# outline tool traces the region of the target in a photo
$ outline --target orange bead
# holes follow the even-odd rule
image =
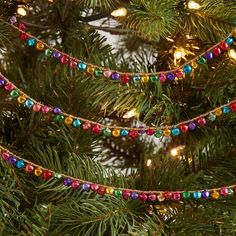
[[[163,132],[164,136],[168,137],[171,136],[171,130],[169,129],[165,129]]]
[[[24,103],[26,100],[27,99],[23,96],[19,96],[17,99],[18,102],[20,103]]]
[[[149,76],[147,75],[145,75],[141,77],[141,82],[144,83],[148,83],[149,81]]]
[[[223,111],[222,113],[222,109],[218,108],[220,109],[216,109],[215,112],[214,112],[216,116],[218,116],[222,115]]]
[[[120,130],[119,129],[115,129],[112,131],[112,135],[115,137],[119,137],[120,135]]]
[[[45,46],[44,45],[43,43],[39,42],[37,42],[36,47],[36,49],[41,51],[42,50],[43,50]]]
[[[211,198],[217,199],[221,196],[220,195],[218,191],[213,191],[211,195],[213,197]]]
[[[114,190],[112,187],[108,187],[107,189],[106,187],[106,193],[109,194],[113,194]]]
[[[88,66],[87,71],[89,74],[93,74],[94,72],[94,68],[93,67],[89,67]]]
[[[73,118],[69,116],[70,117],[66,117],[64,122],[65,122],[66,125],[71,125],[73,122]]]
[[[43,170],[39,167],[38,167],[34,170],[34,174],[37,176],[40,176],[43,172]]]

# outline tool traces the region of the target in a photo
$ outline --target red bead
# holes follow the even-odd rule
[[[236,111],[236,103],[231,103],[230,106],[230,110],[232,111]]]
[[[4,87],[4,88],[6,91],[10,91],[14,89],[14,85],[10,83],[7,83]]]
[[[82,125],[84,130],[87,130],[91,128],[91,124],[88,122],[84,122],[83,125]]]
[[[225,41],[222,41],[219,46],[220,46],[221,50],[224,51],[228,50],[229,46]]]
[[[181,194],[179,192],[175,192],[174,194],[173,192],[173,198],[175,201],[179,201],[181,198]]]
[[[47,170],[45,170],[44,172],[43,170],[42,176],[45,180],[49,180],[52,176],[53,175],[51,171]]]
[[[37,112],[41,110],[41,105],[37,104],[34,104],[33,107],[33,111]]]
[[[3,152],[2,155],[3,160],[8,160],[10,156],[9,153],[5,152]]]
[[[221,53],[221,49],[217,47],[213,48],[213,53],[215,56],[219,56]]]
[[[42,113],[46,114],[46,113],[50,112],[50,108],[49,107],[44,105],[44,106],[41,107],[41,109]]]
[[[25,168],[25,171],[28,173],[32,173],[34,170],[34,166],[30,164],[27,164]]]
[[[148,197],[145,193],[142,193],[139,195],[139,199],[142,201],[146,201]]]
[[[200,127],[201,126],[202,127],[203,125],[204,127],[206,123],[206,119],[204,118],[199,118],[197,121]]]
[[[180,129],[183,133],[188,131],[188,127],[189,129],[188,125],[184,124],[182,125],[180,125],[179,129],[180,127]]]
[[[78,180],[73,180],[71,184],[71,186],[73,189],[77,189],[79,186],[80,185]]]
[[[26,40],[30,37],[26,34],[24,33],[21,33],[19,37],[20,37],[21,40]]]
[[[125,75],[122,75],[121,80],[123,83],[128,83],[130,79],[128,75],[127,74],[123,74]]]
[[[106,192],[106,188],[102,186],[101,186],[97,189],[97,193],[100,195],[104,195]]]
[[[122,193],[122,195],[125,200],[129,199],[130,195],[130,192],[127,190],[123,190]]]
[[[176,70],[176,74],[175,72],[177,78],[183,78],[184,74],[185,73],[181,70],[177,71]]]
[[[163,195],[165,199],[171,199],[172,197],[172,192],[164,192]]]
[[[99,134],[101,131],[101,126],[99,125],[94,125],[92,128],[92,132],[95,134]]]
[[[223,197],[224,196],[228,195],[228,188],[227,187],[223,187],[220,189],[220,193]]]
[[[23,23],[21,21],[18,25],[18,28],[23,31],[25,31],[26,27],[27,26]]]
[[[97,184],[92,184],[91,187],[92,192],[93,191],[97,191],[99,187]]]
[[[147,129],[149,130],[146,130],[147,135],[151,135],[150,136],[154,134],[155,132],[155,130],[151,128]]]
[[[72,60],[71,62],[70,60],[70,65],[69,63],[70,68],[76,68],[77,66],[77,62]]]
[[[150,195],[149,193],[148,199],[151,201],[155,201],[157,197],[156,198],[156,194],[152,193]]]
[[[129,136],[133,139],[137,138],[138,134],[139,133],[135,130],[131,130],[129,133]]]
[[[61,63],[64,64],[68,64],[69,62],[69,58],[66,56],[62,56],[60,59]]]

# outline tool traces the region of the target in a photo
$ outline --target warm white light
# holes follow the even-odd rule
[[[148,168],[150,165],[151,167],[152,160],[150,159],[148,159],[146,164]]]
[[[127,9],[122,7],[123,8],[119,8],[111,12],[111,15],[114,17],[122,17],[126,16],[128,12]]]
[[[26,16],[27,13],[26,9],[27,8],[23,6],[19,6],[17,9],[17,11],[18,15],[22,16]]]
[[[198,9],[201,7],[200,4],[199,4],[194,1],[189,1],[188,4],[188,8],[191,9],[197,10]]]
[[[228,54],[232,59],[236,60],[236,51],[234,49],[230,49],[228,53]]]
[[[183,54],[184,53],[180,50],[176,50],[174,53],[174,58],[177,60],[182,58]]]
[[[137,113],[135,108],[131,110],[124,114],[123,118],[128,119],[132,117],[136,116]]]
[[[170,151],[172,152],[170,152],[172,156],[177,156],[178,154],[178,150],[175,148]]]

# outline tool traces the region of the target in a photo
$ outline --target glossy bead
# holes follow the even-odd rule
[[[61,109],[57,107],[56,107],[54,108],[53,109],[53,113],[55,114],[57,114],[61,113]]]
[[[153,83],[157,82],[158,80],[158,76],[154,75],[151,75],[150,77],[150,81]]]
[[[104,71],[103,74],[105,78],[110,78],[112,73],[111,71]]]
[[[17,99],[18,103],[22,104],[23,103],[27,100],[26,99],[24,96],[19,96]]]
[[[180,129],[178,128],[173,128],[171,131],[172,135],[174,136],[178,136],[180,133]]]
[[[184,133],[188,131],[189,127],[189,126],[185,124],[181,124],[183,125],[180,125],[180,130]]]
[[[158,193],[160,194],[156,194],[158,195],[156,196],[158,201],[161,202],[163,202],[165,200],[164,193]]]
[[[171,73],[168,73],[166,77],[169,81],[173,81],[175,78],[175,74]]]
[[[106,188],[102,186],[101,186],[97,189],[97,193],[100,195],[104,195],[106,192]]]
[[[59,179],[63,176],[61,174],[56,172],[55,174],[54,172],[54,177],[58,179]]]
[[[77,64],[77,68],[78,67],[80,71],[86,71],[87,68],[87,64],[83,63],[84,62],[80,62]]]
[[[91,124],[88,122],[84,122],[82,126],[83,128],[83,130],[89,130],[91,128]]]
[[[108,187],[107,189],[106,187],[106,193],[112,195],[114,193],[114,189],[112,187]]]
[[[122,191],[120,190],[114,190],[113,195],[118,198],[120,198],[122,195]]]
[[[228,195],[228,188],[226,187],[222,187],[220,190],[220,195],[224,196]]]
[[[44,50],[44,55],[47,56],[51,56],[53,52],[49,49],[48,48]]]
[[[232,37],[228,37],[225,41],[228,45],[232,45],[234,41],[234,38]]]
[[[26,42],[28,46],[35,46],[35,45],[37,41],[33,38],[29,38]]]
[[[162,73],[162,74],[159,75],[159,79],[161,83],[165,83],[166,81],[166,75]]]
[[[219,46],[222,51],[224,51],[228,50],[229,46],[225,41],[222,41]]]
[[[102,129],[100,125],[97,124],[93,126],[92,127],[91,131],[92,129],[92,133],[97,134],[99,134],[101,132],[101,128]]]
[[[210,113],[208,117],[208,119],[212,122],[214,122],[216,119],[216,115],[212,113]]]
[[[206,64],[207,61],[206,58],[202,57],[200,57],[197,62],[199,62],[197,63],[201,65]]]
[[[220,55],[221,53],[221,49],[217,47],[216,47],[214,48],[213,49],[213,53],[215,57],[216,55],[216,57]]]
[[[25,168],[25,171],[28,173],[32,173],[34,170],[34,166],[30,164],[27,164]]]
[[[122,196],[125,200],[129,199],[129,198],[131,194],[128,190],[123,190],[122,192]]]
[[[50,112],[50,108],[49,107],[44,105],[44,106],[41,107],[41,112],[45,114],[49,113]]]
[[[10,156],[7,161],[8,161],[9,164],[14,165],[16,164],[17,160],[18,159],[14,156]]]
[[[145,131],[144,126],[139,126],[138,129],[139,127],[138,133],[141,134],[141,135],[146,133],[146,129]]]
[[[182,197],[185,199],[189,199],[191,197],[191,193],[186,191],[182,193]]]
[[[90,65],[87,69],[87,73],[92,74],[94,73],[95,69],[92,67]]]
[[[2,155],[3,160],[5,160],[5,161],[9,159],[10,155],[9,153],[5,152],[3,152]]]
[[[148,128],[150,129],[146,130],[146,134],[150,136],[154,134],[155,133],[155,129],[153,128]]]
[[[228,188],[228,195],[230,196],[234,194],[234,192],[232,188]]]
[[[196,128],[196,124],[194,122],[190,122],[188,125],[188,126],[190,130],[194,130]]]
[[[37,42],[36,47],[36,49],[40,51],[44,49],[44,47],[45,47],[43,43],[39,42]]]
[[[60,122],[64,120],[64,116],[62,115],[58,115],[55,117],[55,121]]]
[[[0,79],[0,87],[4,86],[5,84],[5,80],[4,79]]]
[[[141,76],[141,82],[144,83],[148,83],[149,81],[149,76],[148,75],[145,75]]]
[[[58,51],[52,51],[52,57],[59,59],[61,57],[61,53]]]
[[[25,106],[25,107],[29,108],[29,109],[33,107],[34,103],[31,99],[27,99],[24,104]]]
[[[133,138],[131,139],[136,139],[138,135],[138,132],[135,130],[130,130],[129,133],[129,137]]]
[[[19,92],[16,90],[12,90],[10,94],[11,97],[15,98],[19,96]]]
[[[152,193],[148,195],[148,199],[151,201],[155,201],[157,199],[156,194]]]
[[[71,184],[71,186],[73,189],[77,189],[80,185],[78,180],[73,180]]]
[[[120,78],[120,74],[116,72],[114,72],[113,74],[112,72],[111,79],[114,80],[119,80]]]
[[[204,55],[204,57],[208,60],[214,59],[213,58],[214,56],[212,52],[206,52]]]
[[[131,192],[130,197],[132,200],[135,200],[139,198],[139,194],[136,192]]]
[[[201,125],[201,127],[205,126],[206,122],[206,119],[204,118],[199,118],[197,121],[200,127]]]
[[[161,138],[163,134],[163,131],[161,130],[156,130],[155,134],[153,135],[157,138]]]
[[[92,192],[93,191],[97,191],[99,187],[99,185],[97,184],[92,184],[91,187]]]
[[[139,193],[139,198],[141,201],[145,201],[149,198],[148,197],[145,193],[141,193],[140,195]]]
[[[185,65],[183,68],[183,72],[186,74],[188,74],[192,71],[192,67],[189,65]]]
[[[17,23],[17,19],[16,16],[12,16],[9,21],[10,21],[11,24],[13,24]]]
[[[177,201],[181,200],[181,194],[178,192],[174,192],[173,194],[173,198],[176,202]]]
[[[193,197],[198,199],[201,198],[201,194],[202,195],[200,191],[197,191],[193,193]]]
[[[19,36],[20,39],[24,41],[30,38],[29,37],[26,33],[21,33]]]
[[[51,178],[52,178],[53,174],[52,171],[46,170],[44,172],[43,170],[42,177],[43,179],[48,180]]]
[[[98,69],[95,69],[95,76],[97,77],[101,77],[103,75],[103,71]]]
[[[108,137],[111,136],[112,132],[109,128],[105,128],[105,130],[104,128],[102,132],[103,134],[103,135]]]
[[[123,136],[124,137],[129,135],[129,131],[124,129],[123,128],[120,132],[121,136]]]
[[[170,200],[172,197],[172,192],[167,191],[163,193],[163,195],[165,199],[166,200]]]
[[[218,116],[222,115],[222,113],[223,113],[221,109],[219,108],[218,110],[217,108],[214,112],[215,115]]]
[[[34,170],[34,174],[37,176],[40,176],[43,172],[43,170],[39,167],[38,167]]]
[[[70,186],[72,182],[71,178],[67,177],[66,177],[63,182],[65,186]]]
[[[177,78],[180,79],[184,77],[184,72],[181,70],[177,70],[179,71],[175,71],[177,72],[175,73]]]
[[[211,197],[215,199],[218,199],[220,196],[219,192],[214,190],[211,194]]]
[[[71,125],[73,122],[73,118],[69,116],[65,118],[64,123],[67,125]]]
[[[78,119],[74,119],[72,125],[74,125],[72,126],[76,128],[80,127],[81,123],[82,122]]]
[[[76,68],[77,66],[77,62],[73,60],[69,62],[70,69],[71,68]]]
[[[223,109],[223,113],[226,114],[230,112],[230,107],[228,106],[224,106]]]
[[[8,91],[12,91],[14,89],[14,85],[10,83],[7,83],[4,87],[5,90]]]
[[[18,27],[20,30],[25,31],[26,30],[26,26],[23,22],[19,22]],[[27,1],[25,0],[22,2]],[[29,1],[30,0],[28,0],[28,1]]]
[[[85,182],[82,186],[82,188],[83,190],[88,192],[90,189],[90,184],[86,183]]]
[[[205,198],[205,199],[210,197],[210,192],[206,190],[205,189],[202,193],[202,197]]]
[[[128,75],[129,74],[123,74],[121,78],[122,83],[128,83],[130,79]]]
[[[171,130],[170,129],[166,129],[164,130],[163,131],[163,135],[167,137],[171,136]]]
[[[230,110],[232,111],[236,111],[236,103],[231,103],[230,106]]]
[[[67,56],[63,55],[60,59],[60,62],[63,64],[69,64],[69,58]]]
[[[133,82],[135,83],[140,81],[140,76],[138,75],[136,75],[132,77]]]
[[[33,111],[38,112],[41,110],[41,105],[37,104],[34,104],[33,107]]]
[[[19,169],[21,169],[25,167],[25,163],[24,160],[18,160],[16,163],[16,167]]]
[[[120,130],[118,129],[114,129],[112,132],[112,136],[117,137],[121,136],[120,135]]]

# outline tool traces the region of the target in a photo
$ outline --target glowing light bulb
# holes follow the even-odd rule
[[[178,151],[177,148],[175,148],[170,151],[170,152],[172,156],[177,156],[178,155]]]
[[[177,49],[174,53],[174,58],[177,60],[182,58],[183,54],[183,52],[182,51]]]
[[[229,57],[230,57],[235,60],[236,60],[236,51],[234,49],[230,49],[228,53]]]
[[[111,12],[111,15],[114,17],[122,17],[126,16],[128,12],[127,9],[122,7],[123,8],[119,8]]]
[[[18,6],[17,10],[17,14],[21,16],[26,16],[27,12],[26,7],[22,5],[21,5],[19,6]]]
[[[128,119],[137,115],[136,109],[135,108],[131,110],[124,114],[123,118]]]
[[[200,4],[199,4],[194,1],[189,1],[187,6],[188,6],[189,9],[193,9],[196,10],[201,8]]]
[[[148,168],[149,167],[150,167],[152,163],[152,160],[150,159],[148,159],[146,164]]]

